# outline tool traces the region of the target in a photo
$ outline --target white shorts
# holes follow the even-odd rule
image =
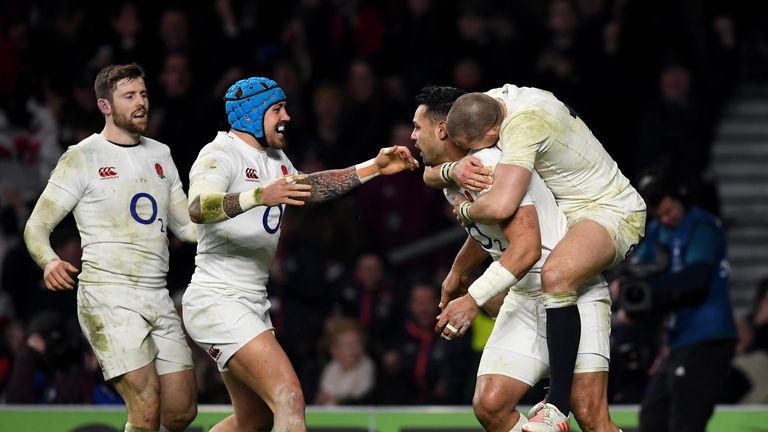
[[[477,375],[497,374],[513,378],[532,386],[549,375],[549,361],[546,337],[546,313],[541,297],[541,291],[525,292],[510,290],[502,306],[482,355]],[[601,372],[609,370],[610,349],[610,326],[611,320],[610,299],[578,303],[581,322],[581,337],[575,367],[575,373]]]
[[[613,267],[622,261],[631,253],[642,238],[644,234],[646,219],[646,206],[639,194],[632,188],[628,188],[622,195],[607,203],[595,203],[585,208],[570,212],[565,212],[568,223],[568,230],[577,223],[586,219],[592,220],[605,228],[608,232],[615,247],[615,256],[609,267]]]
[[[154,361],[158,375],[193,369],[192,355],[182,328],[182,324],[167,290],[163,289],[153,290],[121,286],[81,286],[77,293],[78,317],[81,328],[100,363],[105,381],[138,369]]]
[[[265,331],[272,331],[273,327],[269,313],[270,303],[266,296],[266,288],[262,291],[249,291],[203,287],[191,283],[183,296],[183,314],[185,327],[192,338],[217,364],[219,372],[228,371],[226,364],[233,355],[248,342]]]

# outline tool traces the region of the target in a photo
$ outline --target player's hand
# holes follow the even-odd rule
[[[458,161],[456,165],[451,170],[451,177],[456,184],[466,189],[477,192],[481,191],[488,188],[493,184],[492,171],[485,168],[481,160],[473,156],[469,155]]]
[[[56,259],[47,263],[44,269],[44,282],[48,290],[55,291],[59,291],[70,290],[74,288],[75,282],[72,276],[80,270],[78,269],[68,262]]]
[[[382,175],[389,175],[398,173],[407,169],[412,171],[419,167],[419,163],[411,154],[409,149],[404,146],[394,146],[381,149],[374,160],[377,168]]]
[[[466,293],[469,280],[468,275],[460,274],[452,270],[451,269],[442,284],[439,308],[442,310],[454,299]]]
[[[306,200],[311,196],[311,187],[308,175],[304,174],[285,176],[273,180],[266,185],[262,191],[262,203],[267,206],[273,206],[281,204],[300,206],[304,205]]]
[[[479,313],[479,307],[470,294],[466,294],[450,302],[440,315],[437,316],[437,323],[435,327],[435,333],[440,333],[443,338],[450,340],[454,338],[463,336],[469,329]]]
[[[454,216],[461,225],[464,227],[466,227],[474,222],[468,220],[463,217],[460,211],[461,206],[465,203],[467,203],[470,201],[463,195],[458,193],[453,195],[451,202],[453,209],[452,209]]]

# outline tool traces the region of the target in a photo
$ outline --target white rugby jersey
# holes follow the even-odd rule
[[[519,87],[507,83],[503,87],[487,91],[487,95],[505,101],[507,112],[500,131],[501,163],[518,165],[531,171],[535,169],[556,198],[558,204],[566,216],[597,204],[610,208],[614,207],[620,212],[645,210],[644,203],[617,165],[586,125],[571,108],[560,101],[550,92],[534,88]]]
[[[205,287],[232,288],[247,290],[264,290],[275,255],[281,230],[282,216],[286,205],[272,207],[258,206],[222,222],[198,225],[198,243],[195,272],[192,278],[192,284]],[[213,141],[201,150],[190,172],[190,183],[206,182],[205,190],[216,190],[229,193],[239,193],[264,186],[275,178],[298,173],[283,151],[273,149],[259,150],[252,147],[233,134],[226,132],[219,132]]]
[[[541,290],[541,269],[550,253],[567,232],[567,221],[565,216],[558,206],[552,193],[534,170],[520,206],[535,205],[538,218],[541,241],[541,257],[528,272],[516,285],[518,289],[522,289],[529,292]],[[503,234],[500,226],[474,223],[466,227],[467,233],[490,254],[494,261],[499,260],[504,252],[509,246],[509,242]],[[596,299],[609,297],[606,283],[602,275],[592,279],[580,289],[578,302],[592,301]],[[484,166],[492,172],[502,155],[499,146],[494,146],[468,153],[481,160]],[[462,188],[458,191],[472,202],[486,191],[476,192]],[[443,189],[444,193],[449,202],[452,202],[453,194],[457,193],[455,189]]]
[[[150,289],[164,288],[168,265],[168,241],[167,232],[170,227],[180,238],[182,230],[190,223],[187,211],[169,211],[169,203],[174,202],[186,207],[182,185],[168,146],[143,136],[138,145],[122,146],[109,142],[100,134],[94,134],[73,146],[62,155],[50,177],[45,196],[65,209],[73,212],[82,242],[82,270],[78,277],[80,285],[122,285]]]

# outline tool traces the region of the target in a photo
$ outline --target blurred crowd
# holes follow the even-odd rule
[[[709,167],[710,147],[724,105],[739,79],[764,73],[753,59],[768,56],[768,8],[757,1],[670,2],[661,0],[454,0],[329,0],[170,2],[31,0],[0,3],[0,335],[0,399],[8,403],[114,403],[120,401],[101,373],[76,323],[74,292],[48,292],[20,237],[27,218],[61,152],[104,127],[93,90],[94,75],[107,64],[137,62],[147,71],[151,125],[146,135],[169,145],[184,182],[198,151],[227,126],[222,99],[225,89],[237,79],[255,75],[273,77],[286,92],[290,117],[288,155],[301,172],[340,168],[371,158],[381,146],[406,145],[418,156],[411,139],[414,94],[426,84],[453,85],[469,91],[484,91],[507,83],[548,89],[578,112],[631,180],[649,166],[664,166],[698,186],[704,207],[717,214],[718,204]],[[341,200],[286,211],[280,248],[269,286],[275,332],[299,374],[308,404],[470,404],[479,354],[492,321],[478,321],[469,337],[449,342],[433,334],[440,285],[463,238],[443,235],[457,229],[441,192],[425,188],[419,171],[375,180]],[[768,373],[756,373],[767,361],[768,294],[764,283],[753,314],[739,325],[740,341],[729,401],[767,401]],[[613,403],[637,403],[662,345],[657,328],[641,330],[649,348],[632,351],[617,343],[610,396]],[[194,269],[194,248],[172,239],[168,290],[179,301]],[[200,403],[227,403],[227,394],[212,361],[198,349],[196,359]],[[60,257],[78,266],[81,246],[73,220],[65,220],[52,234],[52,245]]]

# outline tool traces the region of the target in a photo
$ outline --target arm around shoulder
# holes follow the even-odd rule
[[[530,181],[531,172],[520,166],[505,164],[497,164],[494,173],[494,182],[492,187],[469,206],[468,215],[473,221],[489,224],[500,223],[513,215],[518,208]]]

